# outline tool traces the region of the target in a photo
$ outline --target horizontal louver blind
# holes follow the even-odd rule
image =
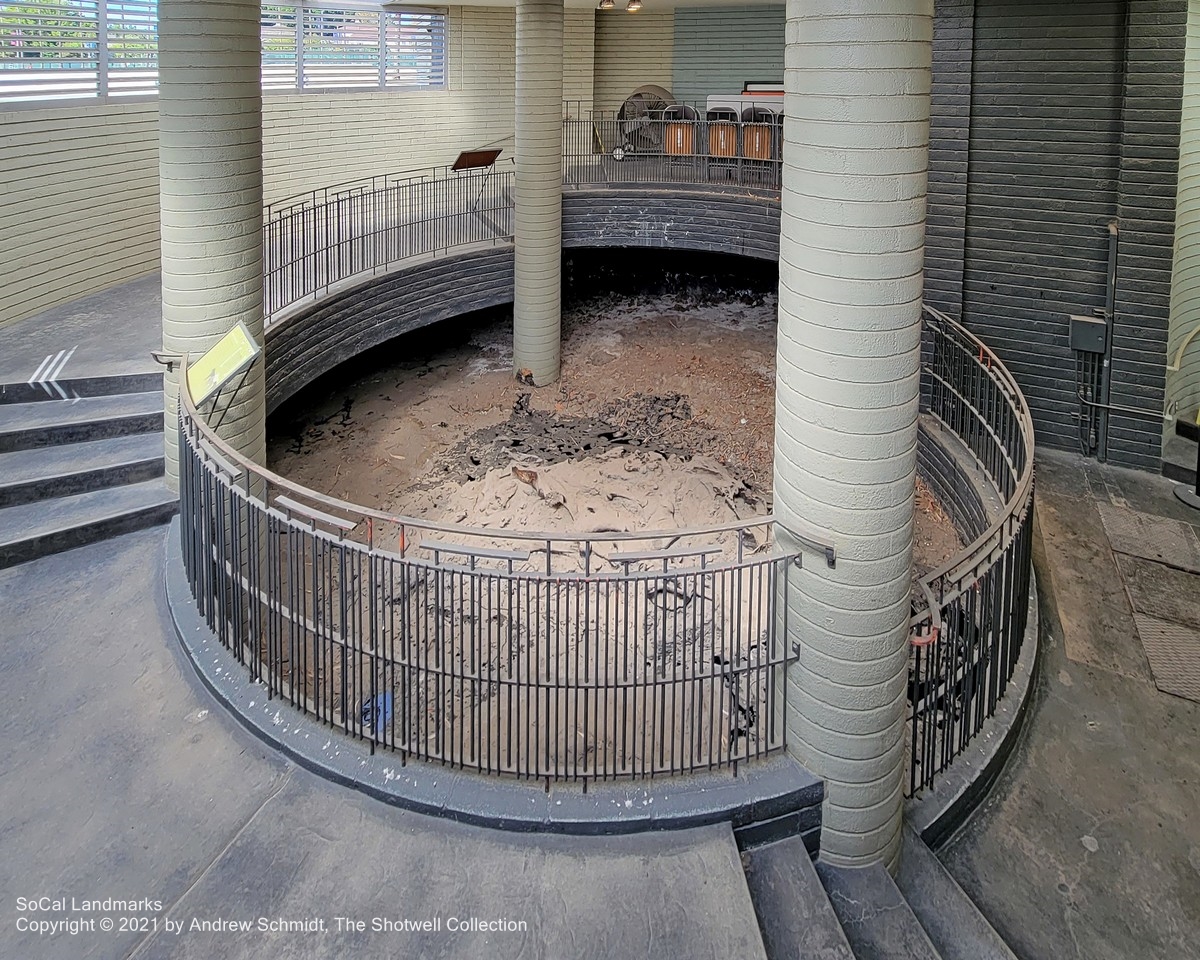
[[[380,84],[380,12],[340,8],[312,7],[305,5],[303,9],[303,54],[302,88],[307,89],[354,88],[378,88]]]
[[[389,11],[386,15],[386,87],[441,87],[445,85],[446,62],[446,15],[434,12],[404,11]]]
[[[106,44],[107,51],[106,92],[111,96],[145,95],[154,93],[157,88],[157,0],[131,0],[120,2],[108,1],[105,12]]]
[[[98,2],[85,0],[28,0],[20,3],[0,3],[0,100],[17,101],[94,97],[99,94],[100,14]]]
[[[293,90],[297,88],[297,74],[298,20],[296,6],[264,5],[261,10],[262,66],[262,89],[267,90]]]
[[[154,94],[158,84],[157,31],[157,0],[29,0],[17,3],[0,2],[0,102],[39,101]],[[268,4],[261,7],[262,87],[268,91],[411,88],[445,87],[447,14],[440,10],[382,8],[353,2],[337,6],[309,4]]]

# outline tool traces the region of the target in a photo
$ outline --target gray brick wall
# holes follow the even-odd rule
[[[450,320],[470,312],[513,302],[513,253],[510,245],[489,250],[439,258],[368,280],[344,292],[327,297],[269,327],[266,334],[266,388],[268,414],[308,384],[347,360],[402,334],[444,320]]]
[[[1132,0],[1127,23],[1124,98],[1120,143],[1121,169],[1118,187],[1120,230],[1117,273],[1111,402],[1147,411],[1142,418],[1113,413],[1109,428],[1110,459],[1123,465],[1152,470],[1160,467],[1162,422],[1159,418],[1164,408],[1165,370],[1170,301],[1184,53],[1187,15],[1187,0]]]
[[[931,102],[930,158],[925,259],[925,298],[930,304],[956,317],[961,314],[966,213],[971,99],[971,82],[975,0],[939,0],[935,7]]]
[[[677,99],[704,104],[710,94],[738,94],[746,81],[783,81],[785,5],[765,5],[744,7],[677,7],[674,14],[674,49],[672,91]]]
[[[608,189],[598,188],[580,192],[570,191],[563,199],[563,247],[648,247],[728,253],[769,260],[778,260],[780,220],[778,192],[742,187],[727,191],[702,187],[693,189],[677,186],[638,188],[625,186]]]
[[[1068,346],[1068,314],[1090,312],[1105,305],[1109,222],[1116,217],[1120,156],[1122,73],[1126,4],[1120,0],[1076,0],[1049,4],[1035,0],[976,0],[962,315],[967,326],[995,349],[1014,374],[1029,401],[1040,444],[1071,448],[1076,442],[1074,357]]]

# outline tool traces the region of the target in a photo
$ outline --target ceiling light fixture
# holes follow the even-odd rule
[[[615,0],[600,0],[598,7],[601,10],[612,10],[615,6]]]
[[[630,13],[635,13],[642,9],[643,4],[642,0],[628,0],[626,11]]]

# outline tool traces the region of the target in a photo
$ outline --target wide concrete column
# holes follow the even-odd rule
[[[516,20],[515,152],[515,209],[514,372],[529,371],[538,386],[556,381],[560,368],[561,314],[562,125],[563,67],[563,0],[517,0]]]
[[[263,337],[262,165],[260,35],[260,4],[255,0],[162,0],[159,5],[159,136],[163,321],[163,347],[168,352],[201,355],[240,320],[260,344]],[[219,433],[239,451],[261,463],[265,457],[265,367],[259,357],[220,426]],[[178,486],[177,424],[178,370],[166,378],[166,440],[168,484]],[[222,410],[229,396],[219,398]]]
[[[827,781],[821,855],[839,866],[896,861],[900,840],[902,779],[907,757],[904,738],[918,409],[920,314],[928,151],[933,0],[788,0],[787,6],[775,464],[775,511],[781,527],[826,532],[837,548],[836,567],[829,568],[819,553],[804,549],[804,569],[792,573],[789,594],[789,642],[799,642],[799,659],[788,669],[786,730],[790,752]]]

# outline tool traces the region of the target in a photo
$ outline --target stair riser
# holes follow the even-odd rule
[[[1167,478],[1174,481],[1186,484],[1194,489],[1196,482],[1196,474],[1195,469],[1164,460],[1162,464],[1162,474]]]
[[[80,423],[49,425],[0,433],[0,452],[8,452],[60,444],[75,443],[163,430],[163,413],[153,412]]]
[[[75,472],[52,477],[0,486],[0,508],[35,502],[154,479],[164,475],[164,458],[157,457],[91,470]]]
[[[57,381],[69,398],[76,396],[84,398],[155,391],[162,388],[162,375],[157,373],[63,380]],[[59,394],[52,389],[49,395],[42,386],[25,383],[0,384],[0,404],[43,402],[53,401],[64,402]]]
[[[11,543],[0,545],[0,569],[15,565],[138,530],[167,523],[178,512],[178,502],[169,502],[57,531],[53,533]]]

